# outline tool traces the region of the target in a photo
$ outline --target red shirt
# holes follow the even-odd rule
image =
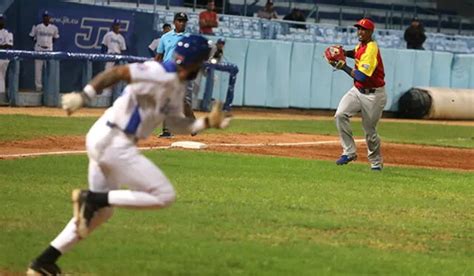
[[[358,88],[376,88],[385,86],[384,77],[385,76],[383,62],[380,53],[379,49],[375,41],[371,41],[366,44],[360,43],[356,46],[355,51],[355,68],[366,75],[367,77],[364,82],[354,81],[354,85]]]
[[[212,11],[204,11],[199,14],[199,20],[214,21],[217,26],[217,16],[216,12]],[[200,25],[200,33],[205,34],[213,34],[213,32],[212,27],[204,27]]]

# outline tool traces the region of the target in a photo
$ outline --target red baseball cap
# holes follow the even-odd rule
[[[373,30],[375,29],[375,25],[372,20],[365,18],[364,18],[360,20],[353,26],[358,27],[360,27],[367,30]]]

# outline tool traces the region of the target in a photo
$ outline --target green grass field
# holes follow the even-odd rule
[[[59,263],[66,273],[96,275],[335,275],[360,274],[395,275],[474,275],[474,173],[410,168],[388,167],[381,173],[373,173],[362,163],[337,168],[332,162],[193,151],[164,150],[145,152],[171,179],[178,193],[177,202],[166,210],[146,211],[119,209],[111,220],[61,259]],[[0,272],[22,273],[32,259],[59,233],[71,216],[70,191],[74,188],[87,186],[87,159],[85,155],[51,156],[0,161]],[[0,115],[0,140],[30,139],[46,135],[84,135],[95,118],[54,118]],[[474,148],[472,128],[404,123],[383,123],[380,128],[384,140]],[[236,120],[229,132],[280,132],[335,134],[333,121],[288,121]],[[443,141],[432,141],[425,133],[431,133]],[[353,129],[361,131],[357,123]]]

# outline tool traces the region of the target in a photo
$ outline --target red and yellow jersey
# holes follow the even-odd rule
[[[366,80],[362,82],[355,80],[355,86],[358,88],[374,88],[383,87],[385,84],[384,80],[384,76],[385,76],[383,63],[377,43],[375,41],[371,41],[366,44],[360,43],[356,46],[354,58],[355,58],[355,68],[367,76]]]

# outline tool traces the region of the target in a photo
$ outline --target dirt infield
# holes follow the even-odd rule
[[[171,139],[160,139],[156,137],[151,137],[144,141],[140,142],[139,146],[146,147],[170,146],[172,142],[185,140],[202,142],[208,144],[207,151],[229,152],[291,157],[309,159],[335,160],[340,154],[341,150],[337,137],[305,134],[228,134],[224,132],[219,134],[200,134],[194,137],[188,136],[177,136]],[[383,143],[382,151],[384,156],[386,165],[407,166],[415,166],[463,170],[474,170],[474,162],[464,162],[474,156],[474,149],[463,149],[401,144]],[[0,159],[11,158],[4,155],[85,150],[83,136],[68,136],[64,137],[42,137],[38,139],[23,141],[0,142]],[[317,119],[328,120],[333,118],[320,112],[300,111],[263,110],[249,109],[237,109],[234,114],[236,118],[284,119]],[[0,114],[22,114],[52,116],[65,116],[63,110],[56,108],[17,108],[1,107]],[[416,121],[420,123],[448,124],[465,125],[474,125],[473,121]],[[103,113],[103,109],[83,109],[74,116],[98,116]],[[358,144],[358,162],[367,162],[365,142]],[[273,145],[276,143],[300,143],[289,145]],[[314,143],[309,145],[304,143]]]
[[[188,141],[198,141],[208,144],[206,151],[228,152],[291,157],[308,159],[334,160],[339,156],[341,149],[337,137],[302,134],[202,134],[194,137],[188,136],[177,136],[171,139],[161,139],[153,137],[139,143],[139,147],[147,147],[170,146],[172,142],[187,140]],[[474,149],[463,149],[384,143],[382,148],[385,159],[385,165],[390,166],[414,166],[449,169],[466,170],[474,170],[474,162],[464,162],[474,156]],[[68,136],[66,137],[45,137],[38,139],[23,141],[0,142],[0,151],[3,155],[66,151],[77,151],[84,150],[84,136]],[[358,145],[359,158],[357,162],[367,162],[365,142]],[[321,144],[305,145],[273,145],[277,143],[307,143],[310,142],[321,142]]]

